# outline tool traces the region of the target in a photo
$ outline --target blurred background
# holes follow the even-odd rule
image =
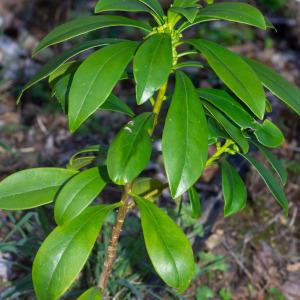
[[[290,205],[290,213],[287,219],[256,173],[245,163],[237,159],[233,161],[247,183],[249,195],[248,206],[240,213],[224,220],[222,195],[220,191],[220,175],[217,167],[208,168],[197,187],[202,199],[203,214],[200,220],[192,220],[186,200],[181,205],[171,200],[167,191],[162,195],[160,202],[185,230],[192,242],[197,260],[197,273],[191,287],[183,296],[164,286],[153,270],[144,250],[139,221],[133,210],[126,222],[113,275],[109,284],[112,299],[194,299],[198,300],[213,299],[295,300],[300,299],[300,146],[300,120],[294,113],[268,94],[274,110],[270,115],[287,137],[281,149],[274,152],[283,160],[289,175],[289,180],[285,188]],[[69,47],[73,41],[53,47],[32,59],[31,51],[41,38],[56,26],[70,19],[91,14],[96,0],[0,0],[0,180],[17,170],[39,166],[66,166],[71,155],[86,145],[109,144],[116,133],[128,120],[125,116],[115,113],[99,112],[73,135],[69,134],[66,118],[56,100],[52,98],[46,82],[37,85],[26,94],[20,105],[16,106],[16,95],[24,85],[49,58]],[[278,30],[261,31],[242,25],[218,21],[200,25],[188,31],[187,35],[211,39],[247,56],[257,59],[274,68],[290,81],[300,86],[300,0],[250,0],[245,2],[258,6],[268,17]],[[32,289],[31,267],[34,256],[42,241],[53,227],[52,210],[50,206],[24,212],[13,212],[0,211],[0,299],[35,299]],[[114,218],[112,214],[104,227],[103,232],[87,265],[72,290],[64,299],[75,299],[78,294],[87,287],[93,285],[100,272]],[[104,29],[82,37],[80,40],[103,36],[137,39],[141,36],[133,29]],[[154,143],[155,152],[145,174],[161,179],[165,178],[162,163],[159,140]],[[211,71],[190,69],[194,81],[199,87],[218,86],[220,82]],[[136,111],[142,110],[134,103],[134,87],[131,81],[124,81],[116,89],[116,93]],[[109,186],[97,201],[115,201],[119,199],[120,191]],[[131,18],[146,17],[142,15],[130,14]],[[161,1],[167,8],[170,2]]]

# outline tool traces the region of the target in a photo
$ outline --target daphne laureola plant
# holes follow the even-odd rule
[[[203,7],[195,0],[175,0],[166,14],[157,0],[99,0],[95,9],[96,16],[82,17],[59,26],[47,35],[34,50],[34,55],[48,47],[105,27],[122,26],[134,27],[144,33],[143,40],[137,41],[106,38],[84,41],[51,59],[24,88],[18,100],[26,90],[47,77],[51,88],[68,117],[70,130],[74,132],[93,114],[99,109],[115,111],[127,115],[130,120],[118,133],[109,147],[89,146],[74,154],[66,168],[37,168],[20,171],[5,178],[0,184],[0,208],[7,210],[25,210],[48,204],[55,200],[54,214],[57,225],[41,245],[33,264],[33,280],[36,297],[41,300],[54,300],[62,296],[72,285],[87,261],[107,215],[114,210],[118,210],[102,272],[98,284],[86,291],[79,299],[100,299],[107,294],[106,288],[117,252],[117,244],[127,212],[136,205],[139,211],[146,248],[154,268],[164,282],[181,293],[187,289],[194,275],[194,260],[191,244],[179,227],[155,202],[163,190],[168,188],[173,199],[179,198],[187,192],[193,216],[197,218],[200,214],[200,200],[195,185],[206,168],[214,164],[220,164],[224,199],[224,215],[228,216],[238,212],[246,205],[247,194],[245,186],[235,167],[227,161],[230,156],[239,155],[253,165],[285,212],[288,213],[288,202],[283,191],[287,178],[283,165],[268,149],[281,146],[284,138],[280,130],[264,115],[273,108],[265,97],[264,87],[288,105],[291,109],[300,115],[300,91],[272,70],[258,62],[239,55],[214,42],[204,39],[185,39],[184,34],[188,28],[210,21],[223,20],[247,24],[265,30],[273,26],[255,7],[244,3],[207,1]],[[162,136],[162,153],[167,183],[141,176],[151,157],[152,143],[157,125],[162,105],[169,103]],[[153,108],[136,116],[129,106],[112,92],[119,80],[130,80],[135,83],[137,104],[149,109],[149,100]],[[197,88],[187,73],[188,67],[201,68],[211,68],[227,88],[223,89]],[[124,188],[120,203],[91,205],[109,182]],[[151,24],[127,17],[106,14],[112,11],[139,12],[152,16]],[[248,154],[250,144],[262,153],[269,165],[269,169]],[[82,61],[75,58],[79,54],[90,49],[96,50]],[[208,145],[215,145],[216,152],[208,158]],[[170,77],[175,78],[174,90],[167,86]],[[198,53],[206,61],[205,65],[196,60]]]

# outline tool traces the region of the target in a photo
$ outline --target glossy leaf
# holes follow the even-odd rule
[[[101,177],[100,171],[98,167],[95,167],[84,171],[76,175],[67,182],[58,193],[55,204],[54,211],[55,220],[58,225],[61,225],[70,221],[79,215],[99,194],[102,191],[106,184],[105,180]]]
[[[270,148],[276,148],[280,146],[283,143],[284,139],[283,133],[281,131],[274,123],[269,120],[265,120],[262,124],[257,124],[254,133],[259,142],[265,146],[269,147]]]
[[[191,67],[192,68],[202,68],[204,67],[200,62],[196,61],[186,61],[184,62],[178,63],[174,68],[174,69],[187,68]]]
[[[223,128],[228,134],[240,147],[245,154],[249,151],[249,144],[248,142],[243,135],[240,129],[235,126],[228,120],[226,118],[222,113],[209,104],[204,102],[205,107]]]
[[[178,31],[181,32],[195,25],[202,23],[211,21],[218,20],[218,19],[214,17],[202,16],[197,16],[194,21],[193,23],[187,21],[182,24],[179,26]]]
[[[80,157],[76,158],[67,164],[66,168],[71,170],[75,170],[79,171],[81,169],[86,167],[90,165],[95,161],[97,157],[95,156],[83,156],[85,157]]]
[[[172,219],[154,204],[140,197],[134,196],[140,211],[143,233],[148,254],[155,269],[159,276],[170,286],[176,289],[181,293],[188,287],[194,275],[194,261],[192,248],[190,243],[182,231]]]
[[[172,45],[171,38],[169,34],[155,34],[148,38],[139,48],[135,56],[134,61],[134,75],[136,83],[136,91],[137,103],[142,104],[148,100],[155,92],[157,90],[166,82],[171,71],[173,59],[172,50]]]
[[[113,44],[97,51],[89,56],[79,67],[74,76],[71,87],[69,99],[69,126],[71,131],[73,132],[92,114],[104,103],[111,93],[114,87],[123,74],[125,69],[131,60],[137,47],[137,43],[129,41]]]
[[[22,90],[17,99],[17,102],[19,102],[24,92],[37,83],[46,78],[51,74],[60,68],[63,64],[76,55],[81,53],[89,49],[106,45],[119,41],[116,39],[96,39],[98,40],[93,40],[81,43],[58,55],[51,60],[44,66],[40,69],[38,73],[28,82]]]
[[[109,175],[112,180],[117,184],[123,185],[131,181],[139,175],[144,170],[150,159],[152,148],[152,143],[149,135],[149,131],[152,127],[153,121],[153,113],[142,113],[136,117],[120,130],[110,147],[108,152],[107,165]]]
[[[176,84],[174,93],[166,119],[162,141],[162,148],[165,168],[170,186],[171,193],[173,198],[177,198],[189,189],[195,183],[202,173],[206,163],[208,152],[208,136],[207,123],[203,109],[192,82],[183,72],[176,71]]]
[[[0,208],[8,210],[16,210],[29,209],[43,205],[52,202],[55,195],[60,187],[72,176],[77,173],[75,171],[59,168],[34,168],[20,171],[9,176],[0,182]]]
[[[196,219],[200,217],[201,217],[202,212],[201,205],[201,200],[195,187],[191,187],[188,191],[188,195],[191,206],[191,210],[192,212],[191,216]]]
[[[256,143],[254,143],[254,144],[267,160],[274,170],[278,175],[280,179],[282,184],[285,185],[287,181],[287,173],[285,169],[281,160],[280,160],[271,152],[265,147]]]
[[[222,186],[224,198],[224,215],[229,216],[240,211],[245,207],[247,199],[247,191],[243,181],[234,167],[230,165],[227,161],[223,161],[221,165],[222,175]]]
[[[207,40],[199,39],[201,40],[193,40],[189,42],[191,44],[201,52],[207,60],[209,64],[216,73],[231,90],[243,101],[258,118],[262,119],[264,115],[266,102],[265,94],[262,86],[256,74],[238,55],[215,43]],[[251,85],[248,83],[251,82]]]
[[[267,28],[265,18],[259,10],[252,6],[248,4],[244,3],[232,2],[233,3],[227,2],[217,3],[205,7],[200,10],[197,17],[201,18],[202,17],[211,17],[224,20],[242,23],[254,26],[265,30]],[[193,22],[197,23],[197,19]]]
[[[78,298],[78,300],[102,300],[102,296],[100,291],[97,287],[93,287],[89,289]]]
[[[118,26],[126,26],[135,27],[143,30],[144,31],[149,32],[152,30],[150,26],[145,23],[134,20],[126,17],[118,16],[89,16],[76,19],[63,24],[57,27],[46,36],[38,45],[33,51],[34,55],[46,48],[50,46],[70,39],[83,34],[103,28],[107,27]]]
[[[125,114],[131,117],[135,116],[134,115],[134,113],[128,105],[119,98],[113,94],[111,94],[107,99],[100,107],[101,110],[106,110],[121,113]]]
[[[149,8],[138,0],[99,0],[95,8],[95,13],[98,13],[106,11],[117,11],[138,12],[149,12]]]
[[[256,61],[245,58],[247,63],[250,65],[257,74],[263,85],[268,89],[276,96],[280,99],[285,103],[299,115],[300,115],[300,89],[289,82],[270,68]]]
[[[258,172],[264,181],[274,197],[283,208],[286,214],[288,214],[288,201],[283,190],[281,186],[275,179],[271,171],[267,169],[259,162],[250,156],[248,155],[241,155],[252,164]]]
[[[232,120],[242,128],[254,128],[256,122],[254,118],[243,108],[241,104],[238,103],[237,99],[235,99],[225,91],[216,89],[202,88],[197,90],[199,97],[206,100],[220,110],[225,114]]]
[[[36,256],[33,265],[33,283],[38,300],[55,300],[61,297],[76,279],[79,273],[85,264],[91,252],[102,225],[107,215],[117,205],[100,205],[88,208],[80,215],[76,218],[62,226],[56,227],[43,243]]]

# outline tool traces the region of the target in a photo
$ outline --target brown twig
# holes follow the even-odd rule
[[[107,286],[108,280],[111,274],[113,265],[116,258],[117,248],[118,242],[122,229],[123,224],[130,204],[130,198],[129,193],[131,189],[131,185],[127,184],[124,189],[121,200],[123,204],[120,208],[118,212],[117,219],[112,231],[111,237],[107,251],[102,272],[98,283],[97,287],[103,292]]]

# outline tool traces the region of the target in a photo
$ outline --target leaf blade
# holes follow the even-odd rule
[[[169,285],[177,289],[181,293],[188,287],[194,275],[194,263],[193,252],[190,243],[184,234],[178,226],[173,220],[154,204],[140,197],[135,196],[141,215],[141,219],[144,237],[148,254],[156,271],[163,280]]]
[[[95,167],[84,171],[80,173],[75,176],[65,184],[58,194],[55,204],[54,211],[55,220],[58,225],[61,225],[70,221],[76,217],[96,198],[98,194],[102,191],[106,184],[105,180],[102,177],[98,168],[99,167]]]
[[[116,205],[99,205],[87,209],[79,216],[63,226],[58,226],[46,239],[40,248],[35,258],[33,265],[33,279],[34,287],[37,297],[41,300],[57,300],[70,287],[83,267],[93,247],[102,225],[107,215]]]
[[[176,71],[176,83],[175,90],[167,116],[162,141],[162,148],[165,167],[172,195],[175,198],[187,191],[195,182],[200,176],[205,166],[208,153],[208,133],[206,120],[202,106],[198,98],[194,87],[191,81],[183,72]]]
[[[272,173],[267,169],[259,162],[250,156],[249,155],[239,154],[241,155],[250,163],[253,165],[260,175],[263,180],[264,181],[274,197],[284,210],[287,216],[288,212],[288,201],[282,188],[279,183],[275,180]]]
[[[9,176],[0,182],[0,205],[1,209],[14,210],[29,209],[50,203],[53,199],[60,186],[67,180],[77,172],[75,171],[57,168],[35,168],[33,169],[23,170]]]
[[[140,174],[148,163],[149,162],[152,150],[152,142],[148,130],[152,128],[153,120],[153,113],[142,113],[136,117],[120,130],[110,147],[108,152],[107,163],[108,172],[111,179],[117,184],[123,185],[131,181]]]
[[[238,55],[215,43],[204,39],[192,40],[188,42],[202,53],[207,60],[209,64],[218,76],[249,108],[258,118],[262,119],[265,113],[266,97],[261,83],[256,74]],[[249,84],[251,81],[251,87]]]
[[[154,93],[156,91],[166,82],[171,71],[173,59],[172,50],[172,45],[171,38],[169,34],[155,34],[146,40],[139,48],[135,56],[134,61],[134,75],[136,83],[136,95],[138,104],[142,104],[148,100]]]
[[[97,51],[88,57],[79,67],[74,76],[70,90],[69,117],[69,126],[71,131],[73,132],[92,114],[102,105],[109,96],[117,82],[121,77],[133,56],[137,46],[136,42],[127,41],[108,46]],[[100,81],[102,85],[98,85]]]
[[[236,213],[243,209],[245,207],[247,198],[247,192],[244,183],[235,168],[230,165],[226,160],[221,163],[222,181],[222,187],[224,198],[225,205],[224,206],[224,214],[226,217]]]
[[[42,50],[48,47],[67,40],[92,31],[107,27],[116,26],[129,26],[141,29],[149,33],[152,30],[150,26],[146,24],[126,17],[116,16],[88,16],[72,20],[57,27],[46,36],[38,45],[33,51],[33,55],[35,55]]]

